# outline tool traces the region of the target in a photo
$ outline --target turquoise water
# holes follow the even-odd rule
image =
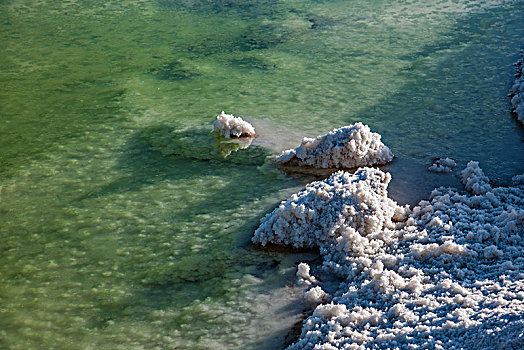
[[[398,158],[390,167],[393,174],[392,193],[401,201],[411,202],[426,195],[433,186],[457,182],[454,178],[425,172],[434,157],[448,156],[456,159],[459,168],[475,158],[494,182],[506,184],[512,175],[524,172],[524,129],[510,114],[509,92],[524,33],[524,6],[521,1],[251,1],[243,0],[217,1],[0,1],[0,76],[0,347],[9,349],[278,348],[302,308],[291,303],[301,296],[293,287],[293,264],[299,257],[284,252],[255,249],[248,243],[259,218],[306,181],[283,176],[267,165],[266,156],[296,145],[303,136],[315,136],[360,120],[379,133]],[[249,148],[233,151],[226,159],[217,151],[229,147],[208,134],[213,120],[222,109],[254,123],[260,136]]]

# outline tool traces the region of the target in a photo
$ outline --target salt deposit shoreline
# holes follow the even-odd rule
[[[501,347],[515,350],[524,346],[524,175],[515,176],[508,187],[494,187],[477,162],[471,160],[459,174],[463,189],[435,188],[428,200],[421,200],[414,208],[399,205],[387,194],[391,174],[375,168],[361,167],[353,174],[341,171],[334,173],[326,180],[313,182],[281,203],[272,213],[267,214],[254,234],[253,242],[260,245],[275,244],[296,248],[318,248],[324,262],[318,266],[299,265],[298,282],[308,286],[305,298],[307,303],[315,305],[310,316],[303,322],[301,334],[288,349],[364,349],[388,348],[483,349]],[[512,92],[512,105],[518,119],[524,123],[524,98],[522,62]],[[454,161],[447,158],[436,163],[428,170],[449,175],[455,165]],[[323,290],[334,287],[323,281],[323,276],[335,276],[340,280],[332,296]],[[297,149],[280,156],[286,163],[301,151]],[[314,140],[309,138],[300,146],[309,149]],[[305,164],[323,163],[312,156]],[[308,159],[307,155],[298,158]]]
[[[516,78],[511,90],[510,94],[512,106],[512,111],[515,115],[518,121],[520,121],[524,126],[524,57],[516,63],[517,69]],[[524,50],[520,52],[524,56]]]
[[[462,194],[450,189],[435,190],[430,201],[421,201],[405,219],[408,210],[399,206],[387,197],[388,174],[372,168],[365,168],[353,175],[341,172],[332,175],[331,182],[315,182],[299,196],[292,196],[280,211],[294,218],[287,227],[274,219],[271,226],[283,229],[267,236],[267,221],[275,217],[270,215],[255,233],[255,239],[264,244],[266,240],[296,247],[311,247],[318,243],[324,263],[316,269],[320,276],[307,278],[315,289],[321,287],[323,282],[315,283],[323,273],[338,275],[342,283],[331,303],[321,303],[306,321],[300,337],[290,349],[306,349],[322,343],[325,349],[340,348],[404,347],[420,337],[418,347],[433,346],[444,348],[478,346],[474,339],[480,333],[489,331],[497,319],[506,319],[524,312],[524,288],[521,273],[523,258],[517,247],[523,243],[518,233],[522,231],[524,215],[524,187],[521,179],[516,178],[516,187],[492,189],[477,164],[472,162],[463,173],[463,181],[471,194]],[[353,223],[340,223],[338,214],[308,214],[308,208],[328,208],[335,211],[342,210],[337,198],[347,198],[343,193],[327,200],[316,195],[327,186],[336,186],[342,182],[355,187],[348,192],[355,193],[367,188],[361,201],[354,195],[355,204],[370,208],[376,214],[358,217],[363,210],[354,210],[342,215]],[[486,215],[482,224],[467,216],[472,209],[474,216]],[[337,238],[314,229],[322,226],[329,228]],[[498,280],[498,269],[506,276],[501,284]],[[305,225],[306,229],[299,233],[295,228]],[[511,321],[510,326],[517,329],[518,321]],[[519,334],[512,331],[511,336],[519,341]],[[457,214],[453,211],[461,206],[465,208]],[[466,332],[471,327],[476,333],[472,335]],[[367,182],[366,187],[358,186],[362,181]],[[302,235],[307,232],[315,234],[311,237]],[[305,211],[296,211],[302,204]],[[507,320],[498,325],[506,327]],[[506,205],[496,205],[506,200]],[[466,335],[465,342],[458,341]],[[320,199],[319,205],[311,204]],[[352,227],[359,227],[357,234]],[[320,225],[314,224],[318,218]]]

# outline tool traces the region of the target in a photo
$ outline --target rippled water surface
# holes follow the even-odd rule
[[[248,243],[259,218],[306,181],[283,176],[268,165],[266,157],[298,143],[303,136],[314,136],[360,120],[381,134],[397,157],[390,169],[394,177],[391,191],[399,201],[412,202],[425,196],[434,185],[458,183],[455,178],[425,172],[434,157],[447,156],[456,159],[460,169],[471,159],[477,160],[494,182],[504,184],[513,175],[524,172],[524,128],[510,115],[509,92],[524,33],[524,4],[520,1],[422,1],[174,0],[44,1],[9,0],[0,2],[0,75],[2,83],[0,90],[0,347],[11,349],[281,348],[289,328],[298,318],[302,307],[289,304],[301,294],[293,286],[293,257],[286,253],[255,249]],[[213,119],[223,110],[252,121],[260,135],[249,148],[237,150],[225,158],[219,153],[228,147],[209,133]]]

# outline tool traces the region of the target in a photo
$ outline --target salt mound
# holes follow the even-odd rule
[[[373,133],[368,126],[359,122],[352,125],[343,127],[332,131],[327,134],[314,139],[310,138],[304,138],[300,146],[295,149],[285,151],[274,159],[275,162],[282,165],[301,166],[311,166],[317,168],[344,168],[349,169],[364,166],[380,165],[388,163],[393,159],[393,155],[389,148],[381,142],[381,135],[377,133]]]
[[[255,137],[255,130],[253,126],[239,117],[235,117],[230,114],[225,114],[223,110],[217,117],[217,120],[213,124],[214,131],[215,131],[227,138],[234,137]]]
[[[325,292],[320,286],[315,286],[308,290],[304,295],[304,300],[307,305],[314,307],[318,306],[317,305],[327,301],[330,299],[330,295]]]
[[[296,276],[297,275],[299,282],[299,284],[303,284],[310,285],[313,283],[316,283],[316,279],[314,276],[310,275],[310,266],[306,263],[301,263],[298,265],[297,272]]]
[[[317,247],[328,250],[343,243],[351,237],[354,241],[351,247],[339,247],[343,250],[368,250],[374,247],[366,245],[374,238],[376,233],[387,227],[393,228],[392,216],[400,209],[393,200],[388,198],[386,188],[391,178],[389,174],[373,168],[363,168],[352,174],[342,171],[332,174],[329,179],[308,184],[305,189],[284,201],[271,213],[261,219],[261,224],[254,234],[253,242],[264,245],[271,243],[292,246],[298,248],[310,248]]]
[[[517,70],[516,79],[511,91],[510,96],[512,96],[511,101],[514,113],[517,115],[517,119],[524,124],[524,58],[517,62]],[[524,50],[522,53],[524,54]]]
[[[489,183],[489,178],[487,177],[479,166],[479,163],[474,161],[470,161],[465,169],[461,173],[462,178],[462,182],[468,191],[474,194],[484,194],[492,189]]]
[[[456,163],[453,159],[449,158],[439,158],[434,161],[434,163],[427,169],[431,172],[440,173],[450,173],[453,169],[455,167]]]
[[[252,241],[264,244],[269,242],[300,247],[318,246],[323,257],[321,271],[335,273],[343,280],[328,304],[320,288],[311,289],[305,297],[311,304],[320,303],[309,318],[304,321],[301,336],[289,349],[326,349],[447,348],[468,349],[506,343],[516,348],[524,347],[524,331],[521,321],[524,315],[524,183],[517,178],[513,187],[492,189],[477,162],[470,162],[462,174],[465,185],[472,194],[461,194],[457,190],[441,188],[433,191],[429,201],[422,201],[411,210],[399,206],[386,196],[390,175],[376,169],[363,168],[352,174],[338,171],[325,181],[310,183],[305,189],[282,202],[278,208],[262,219]]]

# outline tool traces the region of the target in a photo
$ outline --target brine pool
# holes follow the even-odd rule
[[[0,9],[0,348],[12,349],[278,349],[286,345],[285,336],[301,316],[301,290],[295,286],[296,263],[316,255],[252,247],[250,239],[259,219],[309,180],[306,176],[285,176],[270,166],[265,157],[297,145],[304,136],[313,137],[360,120],[379,133],[397,157],[389,168],[393,176],[390,193],[400,202],[412,204],[427,196],[435,185],[460,185],[455,176],[428,173],[427,168],[435,157],[454,157],[460,170],[470,160],[478,160],[485,173],[497,184],[507,184],[512,175],[524,173],[524,129],[510,113],[509,93],[524,36],[524,3],[518,0],[390,1],[208,0],[125,0],[55,1],[3,0]],[[223,110],[252,122],[260,135],[250,147],[221,156],[232,149],[210,134],[212,120]]]

